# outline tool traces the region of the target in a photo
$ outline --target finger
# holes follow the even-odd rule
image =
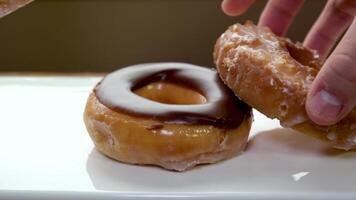
[[[351,15],[352,9],[356,10],[356,4],[347,4],[347,2],[356,2],[355,0],[349,1],[342,0],[340,1],[330,0],[326,5],[321,14],[309,32],[304,41],[304,45],[312,49],[317,50],[323,59],[327,56],[330,51],[335,43],[342,34],[352,22],[353,16]]]
[[[221,5],[222,9],[224,12],[226,14],[230,16],[237,16],[242,14],[253,4],[255,0],[223,0],[222,4]]]
[[[335,4],[337,8],[338,8],[344,12],[352,16],[356,16],[356,1],[354,0],[335,0]]]
[[[20,8],[33,1],[34,0],[0,0],[0,18],[11,13]]]
[[[270,27],[273,32],[278,35],[281,36],[285,35],[287,31],[289,26],[300,9],[303,4],[304,0],[291,0],[287,1],[283,0],[269,0],[266,6],[261,15],[259,22],[259,26],[266,26]]]
[[[344,37],[334,51],[326,61],[313,83],[307,98],[306,109],[309,117],[316,123],[322,125],[330,125],[339,121],[349,113],[356,105],[356,37],[355,39],[356,31],[356,20],[354,20],[350,28],[346,33]]]

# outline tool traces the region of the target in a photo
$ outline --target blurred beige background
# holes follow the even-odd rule
[[[0,71],[70,71],[75,72],[108,71],[135,63],[169,61],[187,62],[212,67],[212,49],[216,39],[229,25],[235,22],[243,22],[248,19],[256,21],[266,1],[260,0],[244,15],[240,17],[229,17],[224,15],[220,8],[220,0],[36,0],[35,2],[4,18],[0,18]],[[303,9],[292,26],[288,34],[293,40],[302,41],[306,33],[319,14],[326,1],[322,0],[307,0]]]

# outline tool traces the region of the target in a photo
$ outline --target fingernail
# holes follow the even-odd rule
[[[339,98],[338,98],[334,95],[330,93],[325,90],[321,90],[315,94],[312,98],[310,102],[309,106],[311,109],[312,114],[317,117],[322,119],[327,122],[332,122],[336,120],[338,116],[341,112],[343,105]]]

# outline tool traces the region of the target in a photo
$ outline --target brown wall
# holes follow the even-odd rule
[[[145,62],[176,61],[193,63],[212,67],[212,49],[216,39],[229,25],[235,22],[243,22],[248,19],[256,21],[266,1],[259,0],[248,13],[241,17],[227,17],[220,11],[220,0],[38,0],[28,6],[0,20],[0,71],[108,71],[126,65]],[[321,0],[307,0],[303,9],[290,30],[288,35],[294,40],[301,41],[324,5],[325,1]]]

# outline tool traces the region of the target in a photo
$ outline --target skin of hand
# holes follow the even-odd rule
[[[34,0],[0,0],[0,18],[11,13],[20,8],[33,1]]]
[[[323,10],[304,40],[304,46],[317,50],[325,61],[319,73],[313,83],[307,97],[306,106],[306,110],[309,118],[319,125],[331,125],[336,123],[345,117],[356,105],[356,4],[356,0],[328,0]],[[266,5],[260,17],[258,25],[270,27],[273,32],[280,36],[284,36],[287,31],[289,26],[305,1],[303,0],[269,0]],[[222,5],[222,9],[227,15],[234,16],[238,16],[244,13],[254,2],[254,0],[223,0]],[[345,31],[345,34],[329,57],[327,57],[332,48]]]

